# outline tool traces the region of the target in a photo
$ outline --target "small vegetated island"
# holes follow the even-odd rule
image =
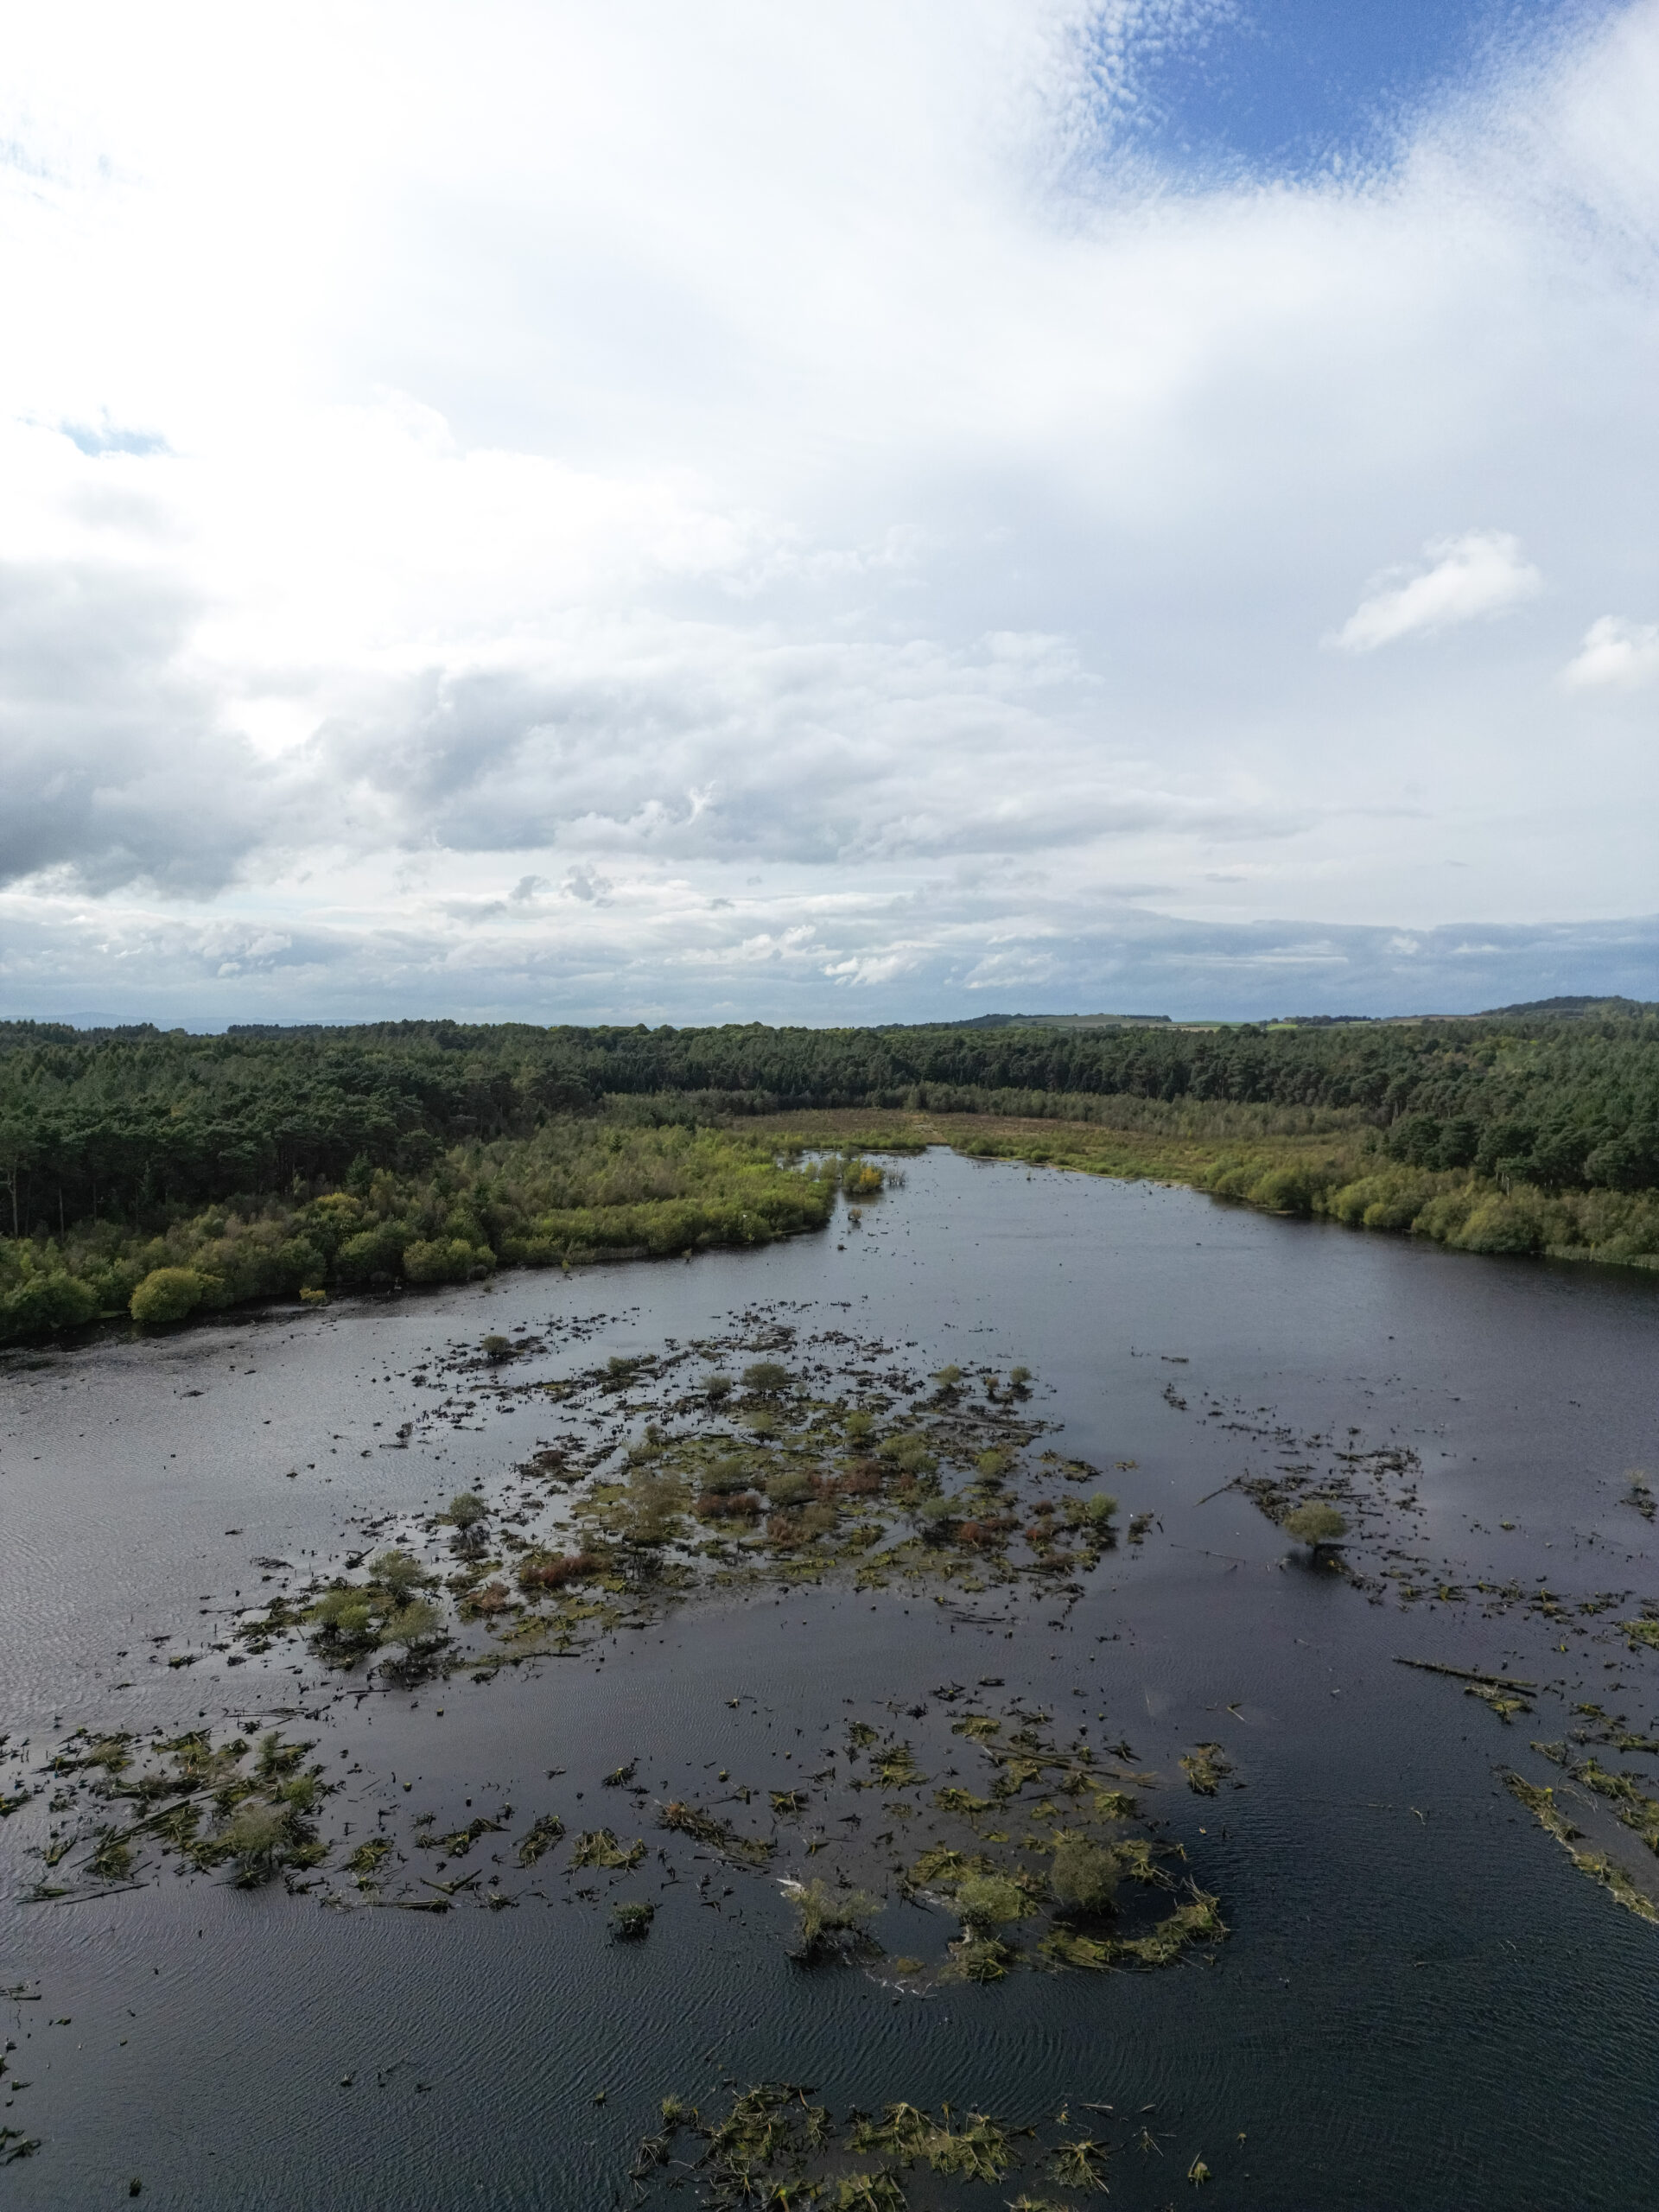
[[[244,1300],[466,1280],[502,1268],[752,1243],[824,1224],[834,1203],[834,1170],[800,1163],[814,1146],[955,1144],[965,1153],[1180,1182],[1266,1208],[1427,1236],[1463,1249],[1659,1265],[1659,1009],[1627,1001],[1562,1001],[1461,1020],[1185,1027],[1019,1018],[910,1029],[604,1028],[416,1022],[346,1027],[233,1028],[222,1036],[0,1023],[0,1344],[118,1314],[159,1324]]]

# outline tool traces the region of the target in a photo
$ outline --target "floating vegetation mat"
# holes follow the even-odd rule
[[[1622,1751],[1659,1751],[1659,1740],[1628,1731],[1620,1719],[1610,1718],[1599,1704],[1581,1703],[1572,1743],[1533,1742],[1530,1749],[1564,1770],[1577,1790],[1585,1793],[1586,1812],[1597,1801],[1659,1857],[1659,1802],[1639,1787],[1643,1777],[1604,1766],[1584,1745],[1601,1743]],[[1645,1921],[1659,1925],[1659,1899],[1607,1853],[1595,1849],[1551,1787],[1534,1783],[1510,1769],[1499,1769],[1503,1784],[1566,1851],[1575,1866],[1606,1890],[1622,1905]],[[1531,1713],[1535,1684],[1446,1663],[1402,1657],[1395,1662],[1464,1683],[1465,1694],[1480,1699],[1508,1726],[1516,1713]]]
[[[638,1626],[669,1604],[763,1580],[798,1584],[841,1574],[859,1585],[970,1598],[1017,1584],[1072,1596],[1115,1541],[1119,1506],[1096,1467],[1039,1446],[1046,1425],[1030,1413],[1031,1377],[1025,1370],[910,1371],[896,1347],[832,1330],[811,1337],[766,1313],[731,1337],[607,1362],[556,1382],[514,1386],[495,1341],[416,1378],[423,1389],[448,1389],[426,1421],[475,1415],[484,1399],[544,1405],[557,1421],[496,1497],[461,1492],[442,1513],[378,1530],[393,1541],[348,1558],[341,1572],[283,1583],[273,1598],[236,1619],[232,1662],[301,1639],[328,1667],[409,1682],[463,1666],[481,1673],[543,1655],[567,1655],[625,1624]]]
[[[393,1795],[361,1834],[362,1808],[281,1732],[71,1737],[41,1770],[52,1787],[32,1901],[47,1904],[153,1879],[165,1868],[252,1885],[276,1878],[334,1908],[425,1910],[574,1902],[610,1914],[613,1933],[642,1941],[658,1906],[675,1894],[771,1925],[780,1974],[856,1966],[904,1993],[954,1982],[997,1983],[1016,1971],[1154,1969],[1206,1951],[1227,1935],[1218,1899],[1201,1886],[1147,1805],[1185,1775],[1216,1789],[1243,1787],[1217,1744],[1197,1745],[1167,1775],[1143,1768],[1128,1742],[1090,1743],[1085,1726],[1063,1735],[1046,1713],[989,1698],[989,1678],[974,1689],[946,1682],[913,1701],[849,1712],[823,1740],[785,1748],[753,1698],[721,1701],[755,1727],[749,1773],[721,1771],[718,1796],[706,1802],[641,1782],[637,1758],[605,1774],[569,1777],[567,1802],[524,1813],[504,1801],[457,1824]],[[580,1802],[594,1782],[616,1789],[624,1818],[579,1827]]]
[[[505,1802],[436,1812],[381,1785],[358,1800],[270,1723],[184,1734],[76,1732],[7,1800],[41,1904],[154,1878],[164,1867],[252,1885],[278,1878],[338,1908],[450,1910],[465,1904],[586,1902],[634,1942],[681,1882],[722,1910],[743,1879],[760,1894],[731,1904],[777,1927],[779,1973],[851,1961],[913,1991],[945,1980],[995,1983],[1016,1970],[1149,1968],[1168,1965],[1226,1935],[1219,1907],[1142,1808],[1148,1795],[1179,1783],[1213,1796],[1232,1773],[1220,1744],[1197,1745],[1168,1775],[1143,1770],[1129,1745],[1055,1732],[1047,1714],[997,1703],[989,1676],[855,1713],[810,1751],[755,1735],[751,1770],[709,1778],[686,1746],[688,1772],[643,1774],[637,1750],[524,1810]],[[442,1513],[375,1524],[380,1542],[302,1582],[280,1560],[261,1563],[276,1594],[233,1618],[228,1663],[299,1642],[346,1688],[404,1687],[462,1670],[487,1681],[507,1662],[564,1654],[703,1595],[838,1579],[978,1610],[1027,1591],[1065,1605],[1116,1544],[1118,1504],[1092,1465],[1053,1448],[1024,1369],[912,1372],[896,1347],[834,1328],[811,1337],[767,1311],[726,1338],[607,1363],[520,1389],[510,1378],[518,1347],[499,1338],[419,1372],[447,1419],[475,1415],[483,1397],[532,1398],[557,1417],[503,1484],[456,1494]],[[595,1783],[618,1808],[602,1822],[584,1796]]]
[[[329,1790],[319,1765],[303,1764],[311,1744],[289,1743],[273,1728],[252,1742],[238,1734],[215,1744],[208,1730],[141,1743],[125,1731],[95,1739],[84,1729],[66,1741],[41,1771],[53,1785],[48,1809],[54,1818],[44,1843],[35,1847],[44,1869],[33,1891],[35,1901],[52,1901],[130,1884],[145,1860],[168,1857],[197,1872],[224,1867],[240,1886],[255,1886],[282,1874],[289,1881],[321,1864],[327,1851],[315,1821]]]
[[[1603,1766],[1593,1754],[1578,1756],[1562,1744],[1535,1743],[1532,1749],[1563,1768],[1576,1784],[1606,1802],[1620,1824],[1636,1834],[1652,1853],[1659,1855],[1659,1800],[1649,1796],[1638,1784],[1643,1778]]]
[[[941,2107],[938,2113],[900,2101],[872,2113],[851,2111],[838,2118],[808,2088],[788,2083],[766,2083],[732,2092],[723,2110],[704,2113],[677,2095],[663,2100],[660,2127],[639,2144],[630,2171],[641,2203],[663,2203],[690,2187],[696,2203],[720,2211],[753,2205],[822,2207],[824,2212],[906,2212],[906,2208],[956,2200],[952,2183],[976,2183],[997,2190],[996,2202],[1016,2212],[1065,2212],[1077,2196],[1109,2193],[1113,2164],[1129,2153],[1164,2155],[1164,2143],[1148,2123],[1149,2107],[1129,2121],[1103,2102],[1060,2112],[1040,2126],[1011,2125],[982,2112]],[[1200,2152],[1185,2169],[1189,2183],[1207,2182],[1211,2170]]]
[[[1503,1777],[1509,1789],[1567,1852],[1574,1866],[1606,1890],[1623,1906],[1645,1921],[1659,1925],[1659,1904],[1634,1882],[1628,1871],[1603,1853],[1582,1846],[1583,1832],[1558,1803],[1554,1789],[1533,1783],[1512,1770]]]

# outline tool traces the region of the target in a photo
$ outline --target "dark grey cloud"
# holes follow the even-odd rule
[[[1286,837],[1308,827],[1319,810],[1305,801],[1175,783],[1125,755],[1120,715],[1069,664],[1055,671],[1039,648],[1021,656],[1003,639],[952,650],[931,641],[784,642],[732,627],[686,633],[641,625],[632,661],[626,637],[610,641],[611,666],[602,677],[553,680],[519,671],[434,671],[389,690],[372,715],[326,724],[310,751],[321,782],[340,784],[391,839],[461,853],[519,851],[569,843],[687,861],[754,858],[823,867],[1033,853],[1131,835]]]
[[[388,10],[376,0],[354,36],[298,25],[229,142],[134,16],[89,44],[39,10],[61,188],[5,200],[14,283],[0,409],[0,886],[4,988],[101,1006],[115,971],[136,1012],[442,1010],[823,1018],[1137,999],[1176,1013],[1470,1003],[1560,984],[1643,989],[1647,929],[1385,929],[1456,915],[1592,915],[1651,903],[1659,558],[1634,486],[1659,466],[1648,265],[1659,167],[1643,98],[1659,57],[1659,0],[1462,126],[1412,141],[1390,184],[1151,192],[1087,159],[1100,81],[1073,31],[1110,16],[1122,84],[1147,40],[1224,0],[855,8],[851,17],[747,7],[741,34],[712,48],[687,11],[647,0],[644,40],[625,10],[488,10],[467,35],[492,66],[454,74],[447,31],[396,18],[404,102],[375,100]],[[120,192],[75,167],[76,144],[120,151]],[[108,301],[150,302],[107,347]],[[282,158],[297,129],[318,154],[301,175]]]
[[[54,1015],[87,1001],[84,979],[98,973],[100,1004],[115,1013],[210,1027],[239,1019],[351,1020],[394,1015],[696,1023],[735,1019],[817,1024],[936,1019],[989,1012],[1142,1011],[1185,1017],[1268,1018],[1283,1014],[1457,1013],[1567,991],[1659,999],[1659,915],[1607,922],[1421,931],[1302,922],[1205,924],[1122,903],[1033,905],[1019,920],[984,891],[939,883],[921,893],[840,906],[786,896],[662,901],[648,913],[551,887],[401,921],[346,912],[335,918],[189,918],[173,912],[0,899],[0,1004],[10,1013]]]
[[[60,869],[95,893],[143,880],[181,893],[219,889],[274,827],[273,779],[242,739],[223,728],[211,688],[183,671],[181,657],[200,609],[193,595],[152,575],[119,567],[68,563],[0,565],[0,883]]]

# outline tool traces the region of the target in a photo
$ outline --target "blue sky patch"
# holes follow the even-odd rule
[[[159,435],[117,426],[106,422],[100,426],[64,422],[58,426],[62,435],[68,438],[82,453],[93,457],[111,454],[143,456],[167,451],[167,441]]]
[[[1622,0],[1211,0],[1176,10],[1149,10],[1135,22],[1117,57],[1103,56],[1103,77],[1122,88],[1110,101],[1129,140],[1172,166],[1205,175],[1249,174],[1297,177],[1388,161],[1413,118],[1516,60],[1523,60],[1618,10]]]

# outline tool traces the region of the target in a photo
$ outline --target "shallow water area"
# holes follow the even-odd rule
[[[490,1287],[250,1319],[0,1366],[3,1791],[41,1793],[0,1824],[0,1979],[10,2052],[0,2120],[41,2146],[4,2172],[17,2203],[85,2204],[126,2191],[179,2206],[630,2202],[630,2158],[668,2091],[713,2108],[725,2081],[792,2080],[834,2107],[950,2103],[1047,2132],[1063,2107],[1107,2141],[1112,2199],[1154,2208],[1181,2196],[1196,2158],[1226,2204],[1585,2206],[1659,2197],[1650,2067],[1659,1933],[1581,1873],[1503,1786],[1500,1768],[1563,1784],[1531,1743],[1569,1738],[1579,1704],[1659,1734],[1659,1656],[1619,1631],[1659,1590],[1652,1525],[1630,1505],[1630,1468],[1659,1465],[1650,1391],[1659,1285],[1587,1270],[1498,1262],[1236,1211],[1196,1196],[928,1154],[854,1226],[750,1254],[504,1277]],[[558,1433],[558,1407],[519,1386],[761,1328],[883,1342],[912,1370],[1032,1368],[1031,1409],[1122,1499],[1120,1541],[1065,1589],[756,1582],[655,1611],[567,1655],[400,1688],[322,1669],[296,1639],[249,1656],[228,1630],[289,1577],[329,1573],[467,1486],[496,1496],[512,1467]],[[953,1916],[894,1892],[872,1926],[885,1955],[808,1967],[794,1963],[782,1876],[812,1877],[816,1818],[778,1818],[767,1864],[746,1869],[658,1825],[680,1799],[764,1829],[766,1796],[817,1773],[855,1716],[914,1743],[934,1783],[953,1715],[972,1709],[1132,1751],[1149,1813],[1231,1931],[1160,1972],[1017,1972],[987,1987],[939,1980]],[[48,1815],[39,1761],[73,1728],[180,1731],[279,1722],[344,1789],[327,1802],[335,1872],[304,1895],[145,1862],[133,1887],[30,1903]],[[1365,1503],[1340,1570],[1309,1560],[1237,1482],[1350,1477]],[[427,1886],[479,1876],[442,1914],[382,1908],[338,1875],[340,1854],[383,1822]],[[920,1790],[844,1801],[903,1858],[929,1815]],[[1534,1683],[1530,1710],[1505,1723],[1456,1677],[1400,1667],[1403,1657]],[[648,1852],[632,1871],[569,1872],[571,1838],[604,1825]],[[452,1349],[522,1330],[543,1346],[496,1376],[454,1364]],[[409,1850],[406,1822],[429,1810],[435,1834],[512,1813],[452,1859]],[[1002,2204],[1018,2188],[906,2176],[912,2203]],[[1642,1878],[1654,1855],[1586,1801],[1573,1816]],[[1189,1789],[1177,1760],[1211,1742],[1231,1766],[1212,1797]],[[561,1849],[521,1868],[515,1840],[553,1812],[567,1830]],[[626,1897],[657,1908],[644,1942],[616,1941],[608,1906]],[[1089,2201],[1033,2168],[1016,2183],[1060,2203]]]

